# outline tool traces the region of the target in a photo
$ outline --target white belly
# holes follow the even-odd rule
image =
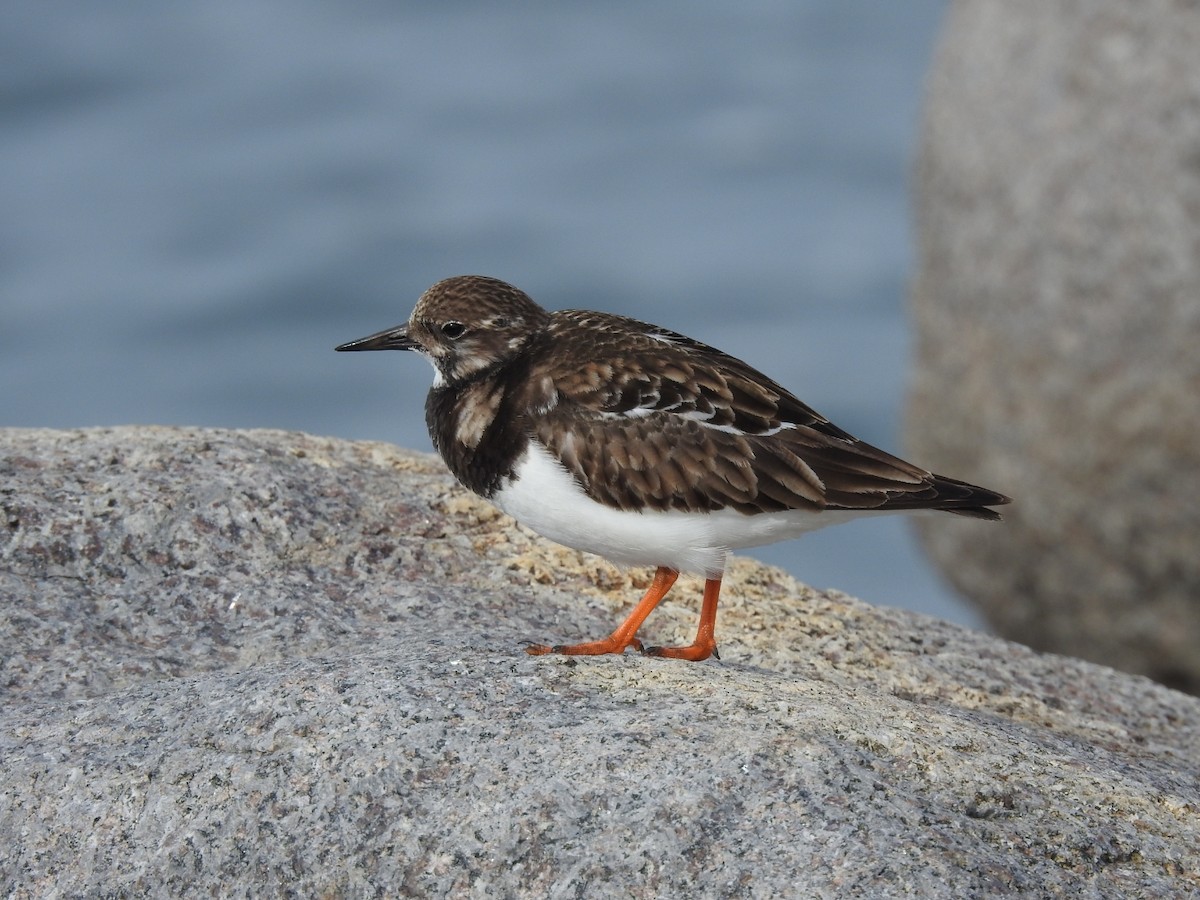
[[[703,513],[672,511],[627,512],[611,508],[591,500],[564,467],[537,440],[533,440],[515,468],[516,479],[491,498],[499,508],[539,534],[572,548],[600,555],[618,564],[663,566],[712,577],[722,573],[729,550],[769,544],[862,516],[880,513],[841,510],[816,512],[800,510],[748,515],[729,509]]]

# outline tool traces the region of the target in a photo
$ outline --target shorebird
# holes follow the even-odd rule
[[[1011,502],[998,492],[930,472],[851,436],[749,364],[672,330],[613,314],[582,310],[546,311],[519,289],[489,276],[456,276],[436,283],[423,294],[406,323],[336,347],[338,351],[409,350],[425,356],[433,365],[434,380],[426,402],[426,421],[434,446],[458,481],[541,535],[566,546],[603,556],[618,564],[656,566],[652,584],[626,620],[605,639],[566,645],[529,644],[525,652],[597,655],[635,649],[652,656],[702,660],[716,653],[715,624],[722,577],[729,551],[785,540],[861,516],[932,509],[990,521],[1001,518],[991,507]],[[635,634],[683,571],[701,574],[706,579],[697,638],[687,646],[644,648]]]

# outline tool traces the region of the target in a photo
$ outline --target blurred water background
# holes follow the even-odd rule
[[[339,3],[213,0],[196,4],[67,1],[9,7],[0,45],[0,426],[68,427],[135,423],[284,428],[430,449],[421,410],[431,373],[424,362],[396,354],[336,355],[332,346],[404,320],[422,289],[448,274],[484,273],[512,281],[548,308],[598,307],[675,328],[751,361],[849,431],[896,452],[910,350],[904,298],[914,258],[907,192],[924,78],[945,0],[753,0],[743,3]],[[976,625],[980,620],[938,581],[899,518],[851,524],[753,553],[814,584]]]

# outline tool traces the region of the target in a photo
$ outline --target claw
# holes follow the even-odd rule
[[[609,638],[601,641],[588,642],[572,645],[552,645],[539,644],[527,641],[522,642],[526,653],[534,656],[551,654],[576,655],[588,655],[621,654],[631,647],[639,652],[643,652],[643,646],[640,640],[635,638],[623,644]]]

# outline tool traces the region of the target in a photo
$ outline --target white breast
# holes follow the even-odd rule
[[[639,512],[619,510],[591,500],[561,463],[540,443],[531,439],[527,452],[517,461],[515,479],[500,489],[492,499],[501,509],[541,535],[572,548],[600,555],[618,564],[664,566],[713,578],[723,572],[727,551],[777,542],[869,513],[853,511],[825,511],[817,513],[801,510],[749,515],[727,509],[714,512],[649,511]]]

